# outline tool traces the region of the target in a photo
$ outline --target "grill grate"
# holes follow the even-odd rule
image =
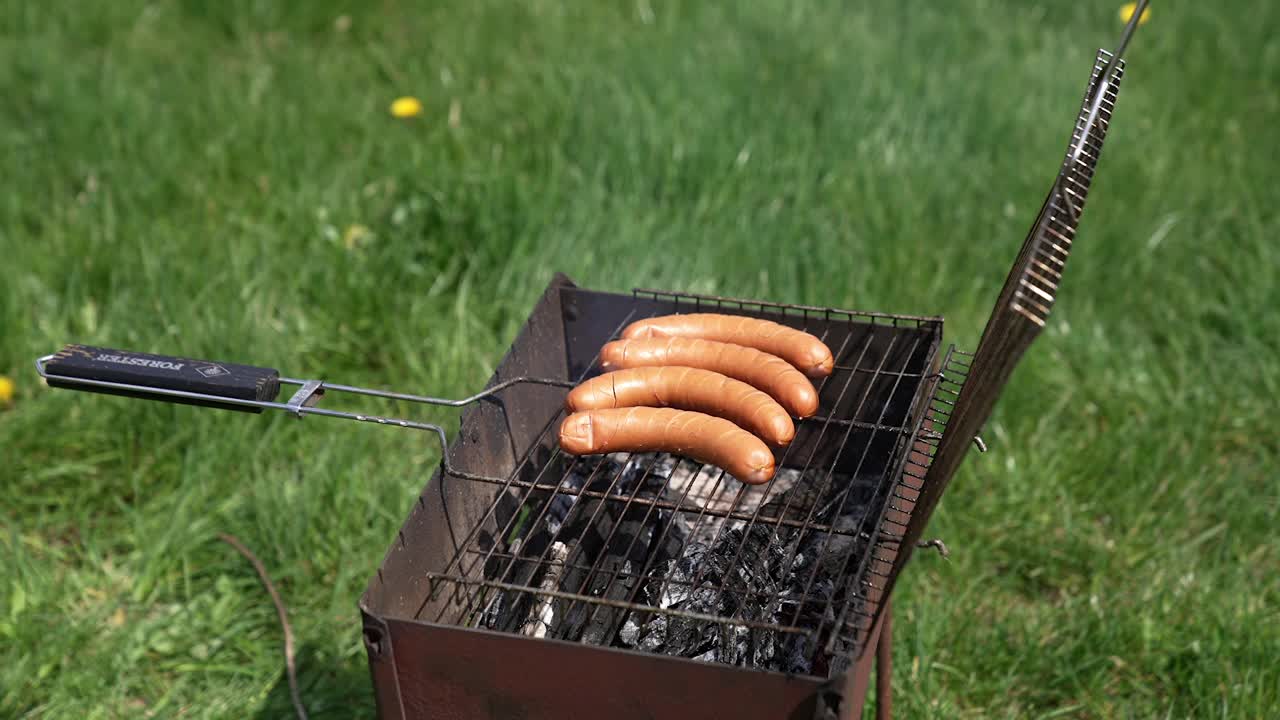
[[[874,599],[862,590],[877,569],[868,559],[888,541],[879,533],[886,509],[904,492],[906,449],[932,441],[920,435],[927,400],[919,390],[934,387],[941,376],[934,370],[942,323],[936,318],[853,312],[655,291],[636,291],[632,296],[671,304],[679,312],[713,311],[785,315],[833,346],[836,369],[820,383],[821,412],[797,424],[797,440],[780,452],[778,475],[762,487],[745,486],[715,467],[660,453],[576,458],[562,454],[554,440],[563,409],[549,419],[530,450],[507,477],[486,477],[443,469],[446,474],[499,487],[480,522],[474,524],[440,571],[425,573],[432,588],[414,616],[418,620],[616,647],[630,647],[737,664],[822,675],[837,670],[858,641],[859,622]],[[672,647],[673,635],[696,637],[700,641]],[[611,333],[614,338],[632,317],[633,312]],[[747,649],[741,652],[724,650],[730,643]]]

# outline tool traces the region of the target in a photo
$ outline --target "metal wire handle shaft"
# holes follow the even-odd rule
[[[473,395],[459,399],[435,397],[388,391],[296,378],[280,378],[279,383],[300,386],[298,390],[285,402],[245,399],[177,389],[55,374],[46,367],[57,356],[47,355],[35,360],[36,370],[43,379],[74,389],[100,389],[139,395],[162,396],[156,399],[170,398],[174,401],[199,401],[207,404],[230,405],[253,409],[285,411],[299,418],[305,415],[313,415],[386,425],[431,432],[437,436],[441,445],[442,463],[447,472],[462,476],[468,474],[453,471],[448,456],[449,443],[445,429],[437,424],[400,418],[335,410],[314,406],[319,399],[329,391],[446,407],[462,407],[492,396],[515,385],[532,384],[568,388],[576,384],[570,381],[535,377],[517,377],[500,382]]]

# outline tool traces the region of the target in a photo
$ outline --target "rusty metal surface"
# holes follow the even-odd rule
[[[378,717],[382,720],[405,720],[406,716],[403,708],[392,648],[391,632],[385,621],[369,612],[362,600],[360,608],[362,619],[362,635],[368,661]]]
[[[882,625],[877,644],[876,657],[876,720],[891,720],[892,716],[892,610],[890,602],[885,602]]]
[[[815,720],[862,720],[876,653],[879,643],[879,625],[873,627],[865,644],[865,649],[850,668],[844,675],[833,679],[839,684],[840,704],[831,712],[818,711],[814,716]]]
[[[395,664],[406,718],[536,720],[603,718],[614,720],[765,718],[808,720],[813,716],[812,699],[820,680],[716,665],[663,656],[400,620],[388,620],[395,643]]]

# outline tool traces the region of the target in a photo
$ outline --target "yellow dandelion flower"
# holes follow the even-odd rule
[[[14,392],[14,383],[8,377],[0,376],[0,406],[8,405],[12,400]]]
[[[355,249],[357,245],[362,244],[365,239],[372,235],[371,231],[367,227],[360,224],[354,224],[347,227],[343,234],[342,240],[345,247],[349,250]]]
[[[421,114],[423,110],[423,105],[418,99],[408,96],[398,98],[391,103],[390,108],[390,112],[394,117],[403,119],[415,117]]]
[[[1120,9],[1119,16],[1121,21],[1125,23],[1129,22],[1137,6],[1135,2],[1125,3]],[[1142,25],[1148,22],[1150,14],[1150,8],[1146,7],[1143,12],[1137,24]]]

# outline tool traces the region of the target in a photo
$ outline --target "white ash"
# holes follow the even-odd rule
[[[674,466],[669,478],[667,496],[679,500],[683,497],[682,506],[693,508],[683,513],[685,520],[693,525],[692,536],[694,540],[708,542],[718,535],[724,519],[696,512],[702,510],[751,516],[763,504],[788,492],[800,478],[801,471],[780,467],[772,481],[763,485],[748,485],[717,468],[685,462]]]
[[[521,634],[537,638],[545,637],[554,620],[553,595],[541,595],[532,613],[521,630]],[[552,544],[548,558],[549,564],[539,585],[539,589],[545,592],[557,590],[559,582],[568,554],[568,547],[562,542],[557,541]]]

